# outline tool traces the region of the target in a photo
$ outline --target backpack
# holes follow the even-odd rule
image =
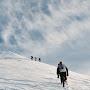
[[[59,67],[59,71],[62,72],[66,72],[66,67],[63,63],[62,66],[60,63]]]

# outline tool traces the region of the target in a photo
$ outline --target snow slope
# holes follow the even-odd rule
[[[0,59],[28,59],[26,57],[19,55],[10,51],[3,50],[1,51],[0,52]]]
[[[7,59],[8,60],[2,59],[4,60],[0,60],[0,90],[90,90],[90,78],[87,76],[86,76],[72,72],[69,73],[69,76],[66,87],[64,89],[60,83],[59,79],[57,79],[56,72],[56,67],[46,64],[39,62],[32,61],[28,59],[29,60],[15,59],[11,60]]]

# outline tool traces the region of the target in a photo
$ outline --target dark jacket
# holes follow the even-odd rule
[[[66,66],[66,76],[69,76],[68,72],[68,68]],[[60,74],[60,70],[58,66],[57,69],[57,74]]]

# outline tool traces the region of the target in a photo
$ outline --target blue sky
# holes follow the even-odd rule
[[[90,60],[90,45],[89,47],[90,41],[90,14],[89,10],[90,6],[90,1],[88,0],[41,0],[21,0],[17,1],[15,0],[11,0],[5,1],[7,0],[3,0],[1,1],[0,2],[0,51],[1,49],[2,48],[7,49],[13,52],[15,52],[21,55],[23,55],[29,57],[32,55],[34,56],[41,57],[43,61],[43,62],[55,65],[56,66],[58,62],[62,59],[68,66],[71,70],[82,73],[85,73],[86,68],[88,71],[87,73],[90,73],[89,70]]]

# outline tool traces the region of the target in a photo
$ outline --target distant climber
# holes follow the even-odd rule
[[[39,62],[41,62],[41,58],[39,58]]]
[[[35,57],[35,61],[37,61],[37,57]]]
[[[33,60],[33,56],[31,56],[31,60]]]

